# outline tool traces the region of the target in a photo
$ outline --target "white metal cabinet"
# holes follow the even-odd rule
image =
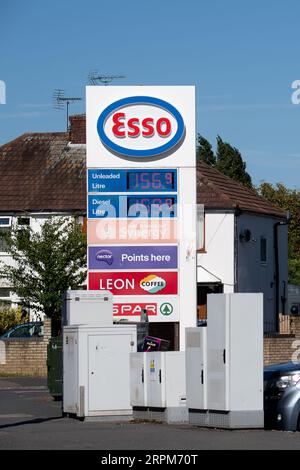
[[[216,293],[214,298],[208,295],[208,304],[207,308],[208,314],[207,325],[207,360],[208,378],[207,385],[208,403],[208,408],[214,410],[229,410],[229,397],[228,393],[229,381],[229,319],[230,311],[228,303],[230,298],[226,295]]]
[[[161,352],[147,352],[146,355],[146,372],[147,380],[146,378],[147,400],[147,405],[150,407],[155,407],[162,408],[166,406],[165,379],[165,354]]]
[[[131,404],[136,407],[162,408],[171,407],[178,407],[186,404],[186,390],[185,367],[185,353],[181,351],[172,351],[168,352],[143,352],[130,354],[131,400]]]
[[[263,410],[263,294],[214,294],[208,295],[207,348],[208,376],[208,400],[207,405],[209,410],[246,412]]]
[[[107,327],[90,327],[83,325],[63,327],[63,355],[64,387],[63,406],[64,412],[73,413],[79,416],[127,415],[132,413],[132,408],[130,404],[130,387],[129,354],[136,351],[136,326],[122,325]],[[72,343],[71,338],[77,339]]]
[[[186,328],[186,351],[185,355],[186,365],[186,403],[188,408],[203,410],[207,409],[207,327],[202,327]]]
[[[108,291],[95,291],[73,290],[68,290],[64,293],[62,315],[62,321],[64,326],[69,325],[83,324],[88,325],[109,326],[113,326],[113,295]]]
[[[128,336],[123,334],[111,334],[107,335],[92,335],[88,337],[88,360],[89,370],[88,403],[88,409],[93,412],[100,410],[112,410],[116,408],[116,403],[119,410],[128,409],[128,405],[130,401],[129,370],[129,358],[127,354],[129,345]]]
[[[149,407],[158,408],[178,407],[186,404],[185,360],[185,353],[182,351],[172,351],[168,352],[150,352],[146,353],[146,370],[147,404]]]
[[[77,414],[78,410],[78,341],[78,332],[73,330],[74,331],[70,331],[66,337],[64,337],[63,352],[63,361],[64,365],[63,376],[63,397],[64,411],[68,413],[73,413]]]
[[[178,422],[188,422],[188,416],[186,404],[185,358],[185,352],[169,351],[171,352],[142,352],[131,355],[131,403],[134,408],[135,416],[142,419],[160,420],[171,423]],[[144,410],[138,409],[142,407]]]
[[[146,370],[147,368],[146,361],[146,357],[148,353],[139,352],[135,353],[130,353],[130,388],[131,386],[130,395],[131,405],[137,407],[147,407],[147,386],[146,382],[147,378]]]
[[[168,352],[165,352],[165,360],[166,402],[166,408],[186,407],[186,385],[185,362],[185,351],[172,351]]]

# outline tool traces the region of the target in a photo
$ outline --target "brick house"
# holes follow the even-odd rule
[[[82,221],[85,214],[85,184],[84,151],[76,146],[69,145],[69,133],[27,133],[4,145],[0,149],[0,231],[11,230],[12,224],[23,225],[29,225],[34,231],[38,231],[44,220],[53,216],[67,217],[76,216]],[[0,279],[0,300],[9,300],[13,303],[18,300],[5,279]],[[4,241],[0,239],[0,259],[7,264],[13,263]]]
[[[206,295],[212,292],[264,292],[264,316],[266,329],[276,330],[278,313],[285,313],[287,277],[287,239],[286,214],[256,194],[205,164],[199,163],[197,170],[198,203],[205,205],[205,214],[198,222],[199,240],[198,244],[197,267],[198,318],[202,319],[206,317]],[[70,132],[52,133],[27,133],[0,147],[0,230],[10,230],[12,223],[28,224],[37,231],[45,219],[57,215],[66,217],[77,216],[84,222],[86,212],[85,137],[85,115],[70,117]],[[5,280],[0,281],[0,299],[9,299],[13,302],[18,300]],[[8,263],[12,263],[3,241],[0,247],[0,259]],[[169,323],[164,337],[176,335],[176,324]],[[152,334],[160,334],[153,323]]]

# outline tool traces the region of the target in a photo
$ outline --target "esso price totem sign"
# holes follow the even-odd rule
[[[174,323],[169,330],[174,332],[174,337],[178,338],[177,330],[179,326],[180,349],[184,349],[185,328],[196,326],[197,311],[196,306],[196,177],[195,90],[193,86],[147,87],[92,86],[87,88],[87,130],[88,256],[88,288],[92,290],[110,290],[114,296],[114,316],[137,320],[144,308],[148,311],[150,322]]]

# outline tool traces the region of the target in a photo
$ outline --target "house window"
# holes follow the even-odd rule
[[[204,212],[203,207],[202,205],[198,205],[197,210],[197,251],[200,252],[204,252],[205,250],[205,216]]]
[[[0,228],[5,227],[10,227],[11,225],[11,217],[0,217]]]
[[[30,232],[26,229],[30,229],[30,218],[28,217],[18,217],[17,220],[17,225],[19,236],[22,236],[23,238],[23,242],[27,242],[28,243],[30,239]]]
[[[8,246],[6,241],[3,237],[4,234],[5,236],[5,233],[10,232],[11,228],[11,217],[0,217],[0,252],[4,252],[4,253],[8,252]]]
[[[30,224],[30,218],[28,217],[18,217],[17,222],[18,226],[29,226]]]
[[[0,299],[10,299],[10,290],[6,288],[0,288]]]
[[[260,261],[262,264],[266,264],[267,262],[267,240],[265,237],[261,237],[260,242]]]

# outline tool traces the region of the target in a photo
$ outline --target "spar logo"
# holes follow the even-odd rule
[[[149,316],[156,316],[157,314],[157,303],[135,303],[129,302],[131,303],[114,303],[113,306],[113,315],[116,316],[141,316],[141,314],[143,310],[147,310],[148,317]]]
[[[97,128],[100,139],[104,146],[111,152],[120,157],[137,159],[142,158],[163,158],[176,150],[183,142],[185,135],[185,128],[183,119],[180,113],[174,106],[167,102],[157,98],[145,96],[133,96],[116,101],[103,110],[98,119]]]
[[[144,290],[152,294],[156,293],[160,291],[166,287],[167,283],[163,278],[153,274],[151,274],[144,278],[140,281],[140,287]]]

